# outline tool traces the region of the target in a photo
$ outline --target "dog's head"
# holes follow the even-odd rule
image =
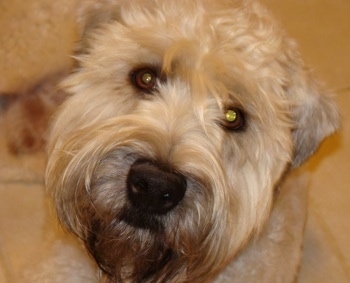
[[[251,1],[189,1],[185,0],[113,1],[106,0],[85,10],[83,41],[78,59],[80,66],[65,82],[66,90],[72,94],[59,112],[53,125],[47,174],[47,185],[53,197],[62,223],[81,238],[110,282],[130,281],[141,282],[202,282],[214,274],[228,262],[255,232],[262,227],[269,214],[276,185],[288,167],[298,165],[316,149],[319,143],[337,127],[337,112],[329,97],[320,92],[305,70],[293,43],[276,27],[264,9]]]

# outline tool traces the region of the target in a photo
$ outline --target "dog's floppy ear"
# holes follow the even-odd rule
[[[126,2],[126,0],[87,0],[77,9],[78,13],[77,18],[79,31],[80,43],[77,48],[77,52],[80,53],[84,52],[88,44],[88,34],[93,30],[99,27],[101,24],[116,20],[120,18],[119,14],[121,2]]]
[[[300,73],[294,74],[293,82],[291,87],[288,91],[293,101],[293,108],[292,113],[295,126],[293,132],[294,150],[293,167],[297,167],[312,154],[313,154],[323,140],[325,138],[335,132],[339,125],[339,115],[335,104],[331,95],[324,91],[322,91],[318,84],[304,70]]]
[[[82,36],[92,29],[95,28],[102,23],[104,23],[114,19],[118,17],[118,13],[119,13],[118,9],[114,9],[117,7],[117,1],[109,0],[89,0],[85,1],[78,11],[78,21],[80,28],[80,32]]]

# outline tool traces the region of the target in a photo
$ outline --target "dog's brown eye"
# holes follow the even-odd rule
[[[242,130],[245,124],[245,119],[244,114],[242,110],[238,108],[229,108],[231,109],[227,109],[225,115],[225,127],[230,130]]]
[[[149,91],[153,90],[156,86],[157,80],[157,72],[154,70],[150,68],[141,68],[136,70],[131,73],[131,79],[133,84],[138,88],[145,91]]]

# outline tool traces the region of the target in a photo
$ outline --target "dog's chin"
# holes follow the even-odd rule
[[[93,144],[102,145],[88,153],[87,147],[78,148],[74,157],[51,159],[58,161],[49,164],[48,176],[56,176],[60,179],[49,178],[48,186],[52,180],[57,189],[54,196],[59,216],[63,224],[83,240],[87,249],[94,258],[107,282],[205,282],[219,272],[240,250],[266,217],[247,217],[249,210],[245,210],[238,193],[244,194],[248,192],[228,179],[215,152],[191,147],[191,151],[185,151],[187,159],[183,158],[176,163],[157,161],[153,143],[137,143],[148,149],[153,147],[153,151],[139,151],[131,143],[113,147],[106,152],[102,151],[108,147],[102,142],[96,142],[99,136],[87,130],[88,137],[94,137]],[[80,133],[80,138],[73,142],[69,140],[61,146],[76,145],[81,141],[90,144]],[[142,188],[149,181],[151,196],[143,195]],[[268,206],[264,205],[259,215],[266,214]],[[270,194],[266,194],[264,202],[270,202]],[[117,143],[117,137],[106,138]],[[232,189],[231,194],[225,194],[228,187]],[[245,174],[237,174],[237,178],[244,178]],[[255,174],[250,174],[249,182]],[[220,164],[216,168],[211,164]],[[164,196],[164,203],[159,199]],[[157,194],[162,190],[162,196]],[[195,166],[201,162],[202,166]],[[61,186],[58,190],[57,184]]]
[[[205,235],[201,235],[196,228],[186,230],[181,220],[186,217],[176,208],[166,214],[156,214],[133,207],[127,203],[120,211],[115,211],[116,215],[111,215],[101,218],[96,215],[96,210],[87,220],[84,239],[87,248],[107,278],[107,282],[143,282],[180,282],[192,276],[187,267],[191,267],[198,277],[201,272],[198,270],[205,254],[204,249],[208,249],[204,245],[200,248],[201,244],[199,240],[202,236],[202,244],[205,240]]]
[[[87,247],[101,269],[110,282],[122,282],[130,280],[132,282],[165,282],[165,278],[168,282],[176,282],[186,271],[187,259],[175,246],[173,236],[167,234],[163,228],[160,220],[156,220],[151,217],[145,216],[136,223],[127,216],[121,216],[125,217],[125,221],[118,221],[113,225],[100,222],[95,223],[91,233],[87,236],[86,243]],[[142,226],[150,226],[150,228],[141,227],[135,227],[135,225]]]
[[[213,274],[221,268],[231,255],[229,249],[222,250],[216,242],[229,241],[224,228],[218,229],[221,218],[214,216],[213,197],[203,181],[180,170],[172,170],[163,164],[159,165],[145,161],[146,157],[126,148],[121,148],[108,154],[99,162],[91,176],[91,183],[88,193],[85,188],[79,189],[75,195],[77,199],[75,208],[80,221],[74,227],[70,227],[84,242],[87,249],[103,272],[106,282],[192,282],[201,279],[206,280],[208,275]],[[152,182],[152,188],[157,187],[156,191],[151,192],[151,197],[143,195],[139,198],[137,189],[135,196],[134,187],[139,183]],[[158,192],[162,189],[157,186],[160,179],[166,184],[165,199],[159,198]],[[65,214],[63,221],[67,222],[70,215]]]
[[[112,219],[108,222],[100,219],[90,224],[91,226],[85,240],[85,245],[107,278],[107,282],[141,282],[180,282],[180,278],[187,278],[189,275],[187,271],[188,265],[194,264],[193,252],[188,249],[196,249],[194,240],[179,239],[180,235],[183,231],[179,231],[180,227],[170,227],[166,224],[168,216],[161,216],[125,207],[115,219]]]

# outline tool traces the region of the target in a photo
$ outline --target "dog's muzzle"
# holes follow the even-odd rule
[[[185,194],[187,186],[185,177],[180,174],[173,172],[164,166],[159,165],[147,160],[137,160],[131,167],[128,175],[127,182],[128,197],[134,209],[147,214],[155,214],[159,215],[167,213],[177,206],[183,198]]]

